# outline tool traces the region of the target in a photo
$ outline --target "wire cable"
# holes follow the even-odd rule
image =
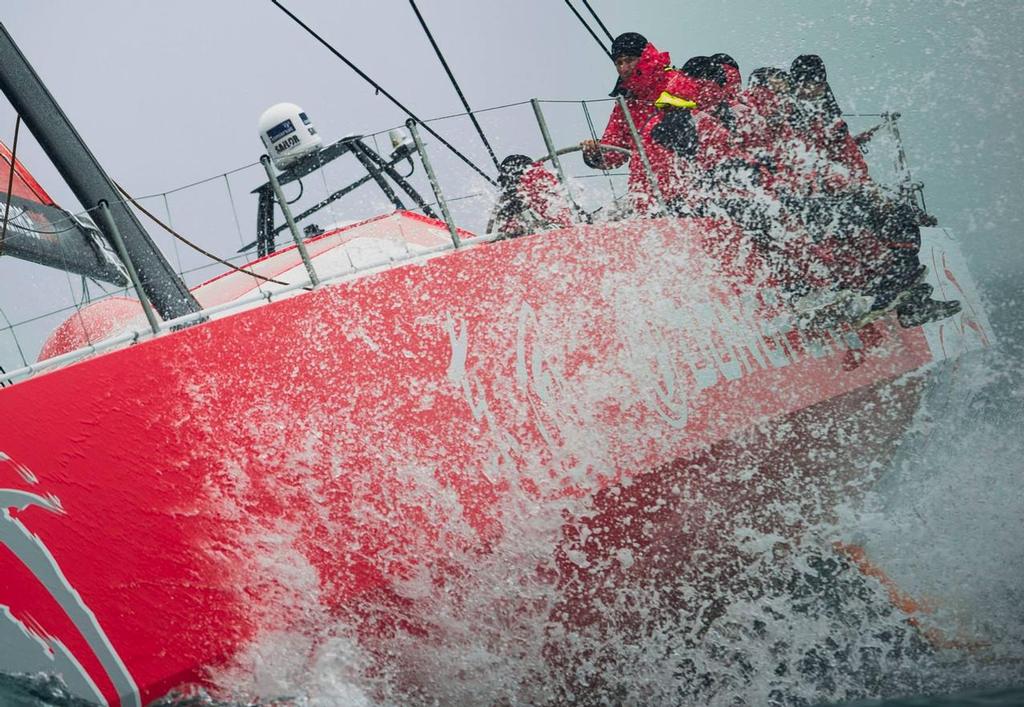
[[[219,179],[222,175],[218,174],[189,183],[169,190],[164,192],[150,194],[137,197],[140,199],[146,199],[169,195]],[[260,163],[257,161],[235,168],[223,174],[230,175],[259,165]]]
[[[581,103],[591,137],[594,142],[598,142],[601,140],[596,133],[595,127],[587,105],[586,101],[582,101]],[[617,199],[617,195],[615,189],[614,182],[611,177],[608,170],[602,166],[601,170],[604,176],[607,177],[613,199]]]
[[[290,284],[285,282],[263,276],[235,265],[207,251],[183,236],[164,223],[158,218],[135,200],[125,189],[115,182],[117,189],[125,196],[128,201],[158,225],[174,237],[198,252],[234,270],[264,281],[286,286]],[[306,286],[307,291],[313,289]]]
[[[231,187],[229,178],[227,172],[223,176],[226,186],[233,217],[236,229],[241,245],[245,245],[245,240],[243,236],[236,206]]]
[[[70,222],[70,226],[56,230],[50,230],[36,229],[20,224],[13,227],[20,231],[49,236],[58,235],[78,229],[82,226],[70,215],[68,217],[57,221],[49,221],[54,225],[61,222]],[[29,211],[26,208],[22,208],[13,218],[16,219]]]
[[[610,41],[614,42],[614,38],[607,28],[596,13],[588,1],[589,0],[581,0],[583,4],[588,10],[604,33],[605,33]]]
[[[428,27],[414,0],[408,0],[419,22],[454,88],[467,112],[468,116],[476,129],[496,169],[500,172],[500,165],[495,153],[482,128],[475,116],[464,94],[454,76],[443,54]]]
[[[610,50],[605,46],[603,42],[586,21],[585,19],[572,4],[569,0],[564,0],[566,5],[572,12],[588,32],[594,39],[608,57],[610,60],[612,57]]]
[[[178,242],[172,239],[171,243],[177,265],[177,274],[182,277],[183,266],[181,260],[180,252],[178,246]],[[169,204],[168,195],[165,193],[162,194],[162,198],[167,216],[167,223],[173,228],[173,220]]]
[[[299,185],[299,194],[292,200],[286,202],[289,206],[299,201],[302,197],[304,193],[304,186],[300,177],[296,179]]]
[[[297,24],[339,59],[404,112],[411,118],[424,127],[424,129],[451,151],[457,157],[485,179],[493,186],[497,186],[496,181],[484,172],[468,158],[427,124],[414,114],[392,95],[342,54],[332,45],[290,11],[278,0],[269,0]]]
[[[24,366],[28,365],[24,352],[20,344],[20,342],[13,328],[19,324],[12,325],[8,317],[2,307],[0,307],[0,316],[2,316],[7,325],[6,330],[10,331],[19,355]]]

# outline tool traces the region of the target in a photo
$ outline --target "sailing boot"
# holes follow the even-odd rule
[[[927,272],[927,267],[918,263],[915,256],[913,264],[905,264],[882,277],[873,286],[868,288],[867,293],[875,296],[872,310],[889,310],[903,297],[913,289],[922,284]]]
[[[927,299],[931,295],[932,287],[923,281],[927,273],[927,266],[919,265],[910,272],[903,275],[903,281],[900,285],[894,286],[889,281],[884,288],[869,288],[868,292],[874,292],[873,299],[870,309],[852,321],[853,328],[858,329],[882,318],[908,300],[912,299],[921,300]]]
[[[961,303],[957,300],[943,301],[931,299],[932,288],[924,283],[916,287],[908,292],[906,297],[902,298],[896,309],[900,326],[904,328],[910,328],[922,325],[929,322],[936,321],[952,316],[961,311]]]

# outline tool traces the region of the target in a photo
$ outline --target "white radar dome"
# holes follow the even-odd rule
[[[261,139],[264,144],[276,167],[280,170],[286,169],[301,158],[320,149],[322,140],[306,114],[299,106],[289,103],[279,103],[266,110],[259,119],[259,130]]]

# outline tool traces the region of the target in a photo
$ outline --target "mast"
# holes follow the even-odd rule
[[[84,207],[92,210],[107,202],[114,223],[122,238],[127,255],[138,272],[143,290],[163,319],[167,320],[200,311],[200,306],[148,235],[141,223],[123,201],[114,185],[2,24],[0,22],[0,87]],[[116,239],[102,218],[97,220],[101,231],[116,253]]]

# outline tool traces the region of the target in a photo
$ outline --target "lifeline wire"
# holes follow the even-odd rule
[[[612,58],[611,53],[600,38],[589,25],[584,18],[572,4],[569,0],[564,0],[566,5],[583,25],[590,34],[609,58],[610,60]]]
[[[222,175],[216,175],[195,181],[169,190],[165,192],[151,194],[138,197],[141,199],[146,199],[158,196],[165,196],[213,181],[227,175],[231,175],[261,164],[257,161],[230,170]]]
[[[306,24],[277,0],[269,0],[303,29],[378,91],[391,101],[446,147],[456,156],[485,179],[493,186],[497,186],[496,181],[484,172],[432,128],[421,120],[393,96],[343,55],[332,45]]]
[[[177,239],[202,254],[234,270],[264,281],[282,285],[289,285],[289,283],[266,277],[239,267],[207,251],[178,233],[137,202],[125,189],[115,182],[115,186],[126,198],[132,204],[162,228]]]
[[[0,232],[0,255],[2,255],[4,245],[7,231],[11,194],[13,187],[14,174],[16,167],[16,155],[21,121],[20,114],[17,114],[14,135],[12,146],[10,170],[8,182],[2,229]]]
[[[428,27],[414,0],[409,0],[412,8],[435,52],[458,95],[492,160],[496,168],[500,173],[500,165],[493,149],[486,137],[482,128],[476,118],[440,49]]]
[[[20,357],[24,366],[28,365],[24,352],[21,347],[20,342],[14,329],[16,325],[12,325],[3,308],[0,308],[0,316],[2,316],[7,325],[6,330],[10,331]]]
[[[588,1],[589,0],[581,0],[583,4],[587,9],[607,36],[610,41],[615,41],[612,35],[596,13]]]

